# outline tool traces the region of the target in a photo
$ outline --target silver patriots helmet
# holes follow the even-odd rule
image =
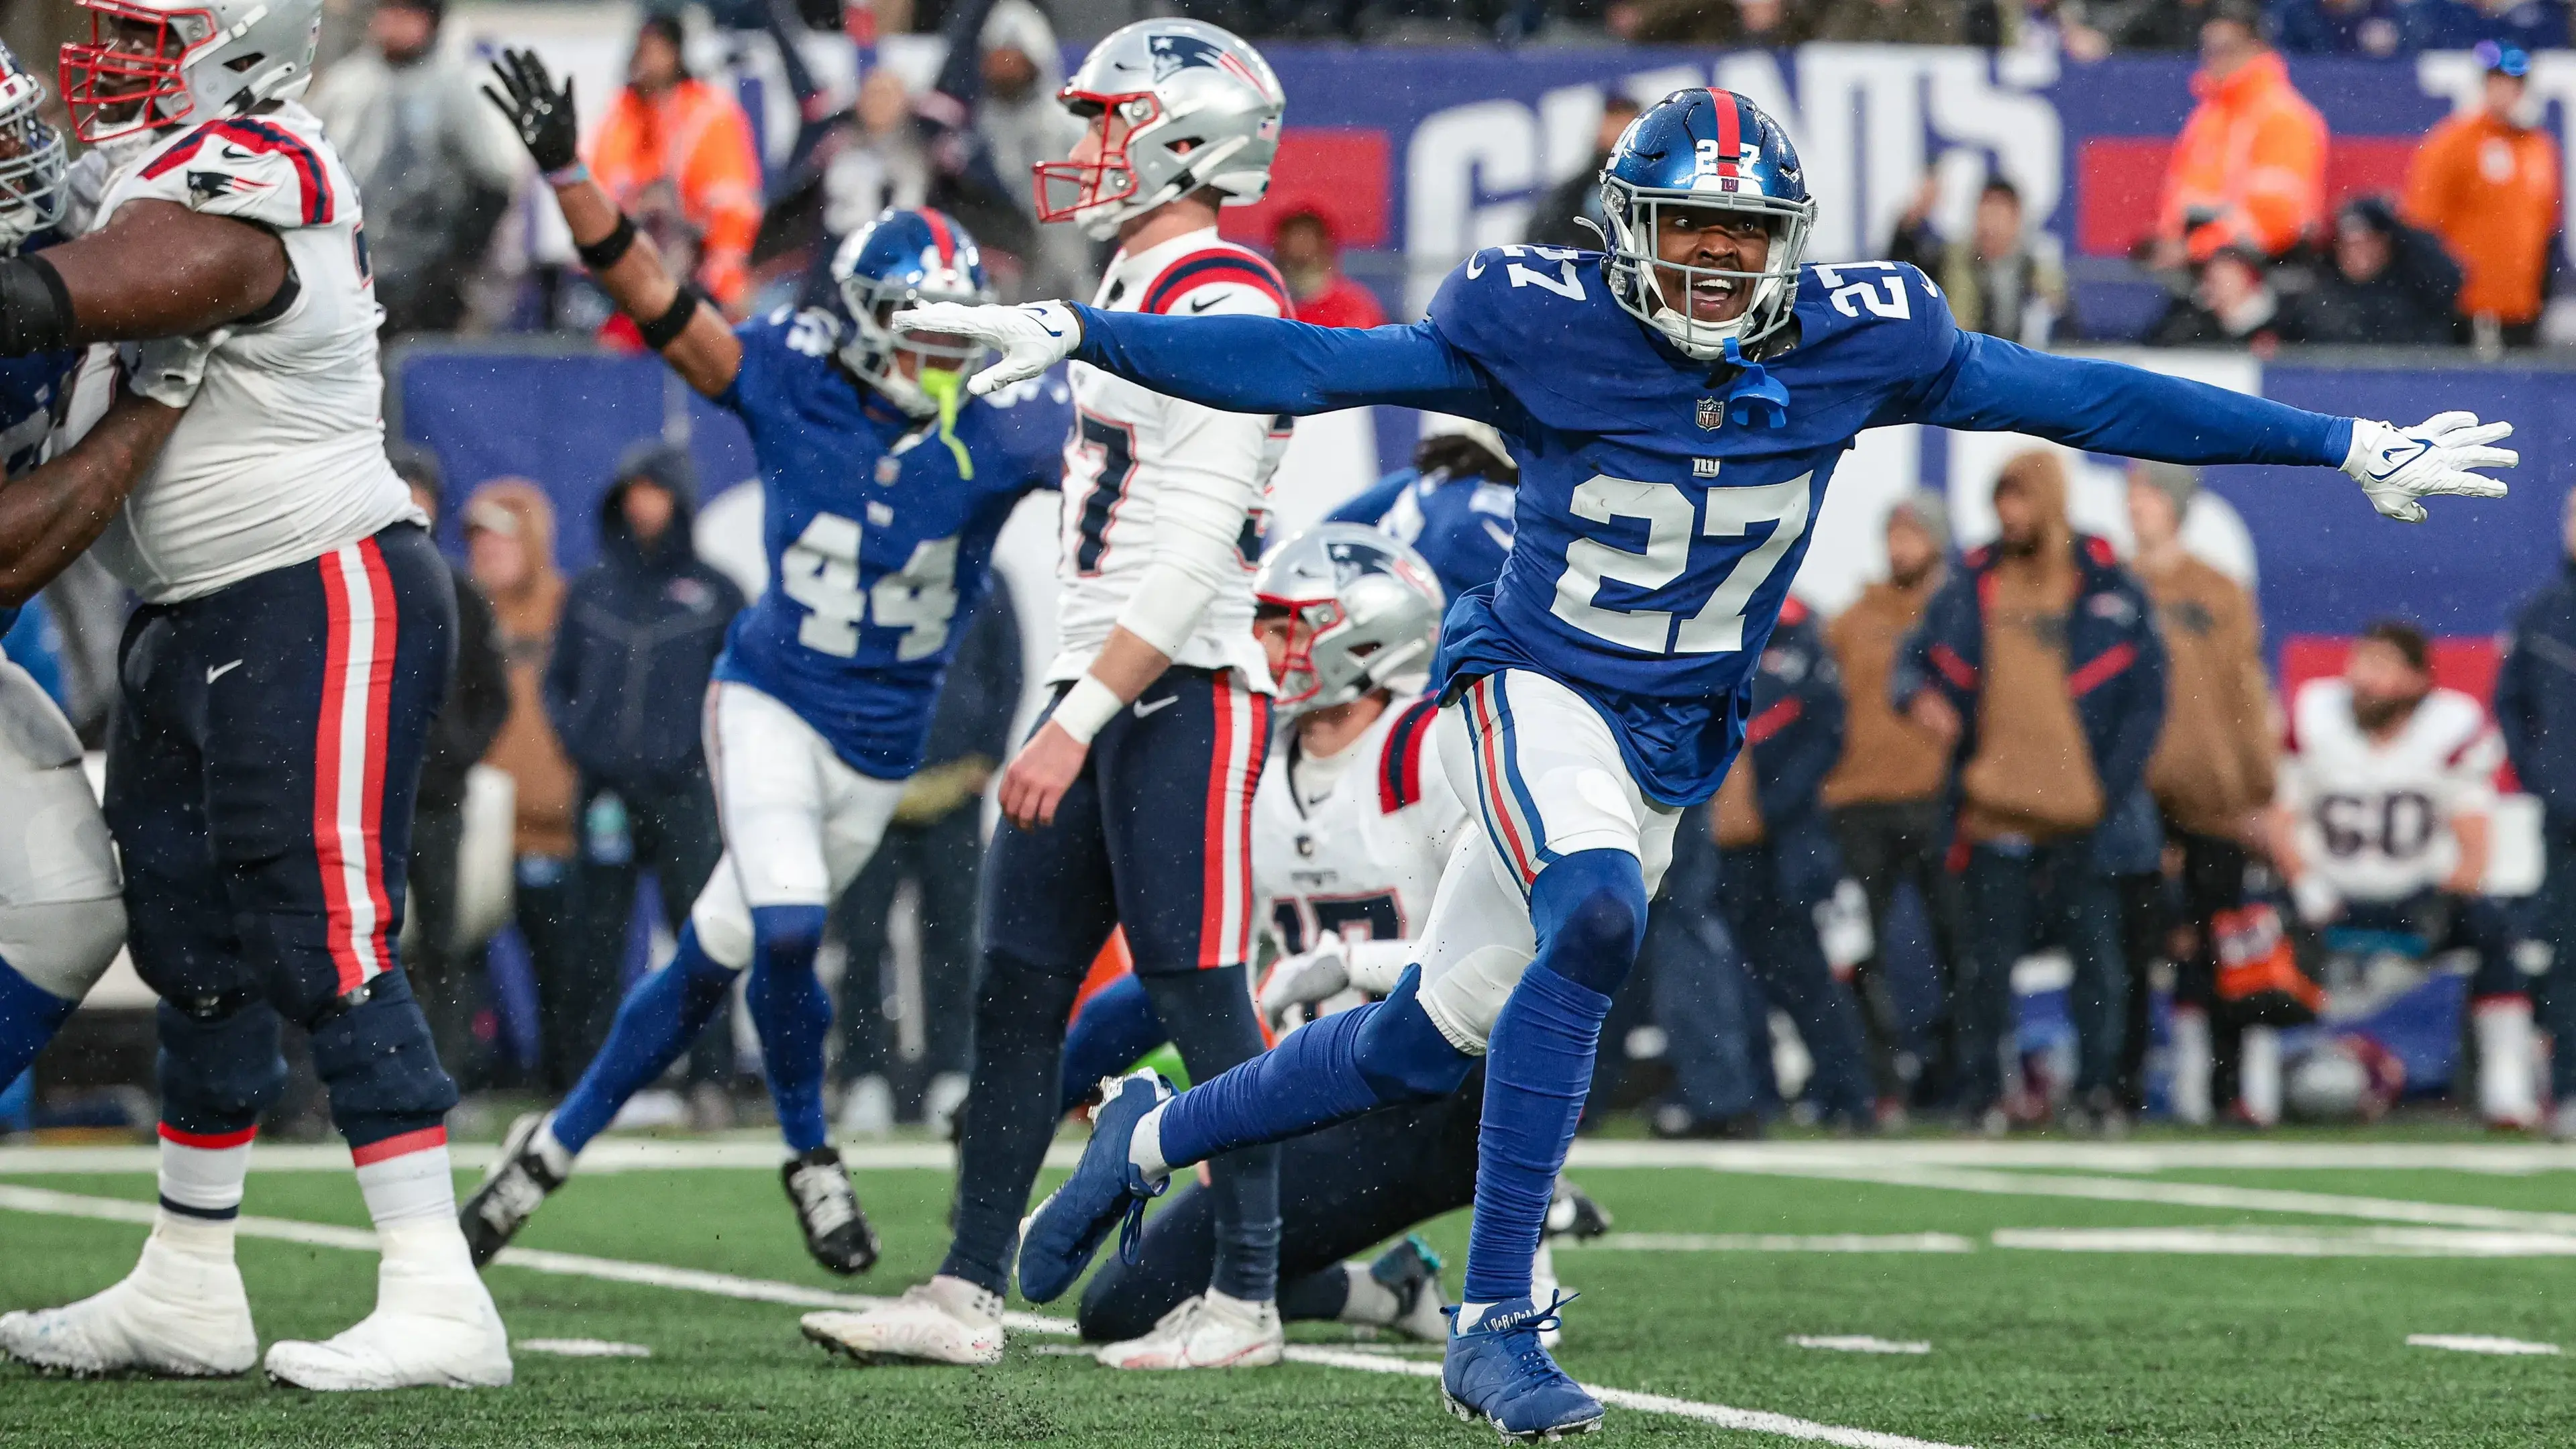
[[[206,121],[241,115],[265,101],[299,97],[309,84],[323,0],[77,0],[89,19],[88,41],[64,43],[59,61],[62,94],[80,140],[96,143],[188,121]]]
[[[5,253],[62,218],[66,204],[67,153],[64,139],[41,115],[47,95],[42,81],[27,70],[5,45],[0,45],[0,253]]]
[[[1278,672],[1276,705],[1284,718],[1352,702],[1378,688],[1418,689],[1431,664],[1445,601],[1433,570],[1413,549],[1376,529],[1354,523],[1328,522],[1296,535],[1267,554],[1254,581],[1255,604],[1263,613],[1284,612],[1290,620],[1289,648]]]
[[[1090,123],[1091,158],[1038,163],[1034,168],[1038,217],[1043,222],[1074,220],[1095,239],[1111,238],[1124,221],[1205,187],[1220,192],[1225,205],[1253,204],[1265,194],[1283,123],[1284,91],[1269,65],[1251,45],[1216,25],[1171,17],[1132,23],[1101,39],[1057,97],[1066,108]]]

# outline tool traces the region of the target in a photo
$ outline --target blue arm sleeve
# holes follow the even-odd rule
[[[1188,317],[1103,311],[1076,304],[1084,334],[1073,358],[1170,396],[1228,411],[1306,415],[1381,403],[1445,412],[1501,425],[1503,401],[1488,375],[1427,322],[1370,329],[1328,328],[1276,318],[1226,315]]]
[[[2037,353],[2003,339],[1962,331],[1947,368],[1902,420],[1970,430],[2022,432],[2096,452],[2184,464],[2260,463],[2341,467],[2351,445],[2351,421],[2115,362]]]
[[[1348,522],[1374,526],[1391,510],[1405,489],[1413,484],[1420,476],[1416,470],[1407,468],[1398,470],[1344,501],[1325,516],[1326,522]]]

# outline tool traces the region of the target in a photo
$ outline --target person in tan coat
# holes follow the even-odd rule
[[[1948,1092],[1956,1073],[1954,1017],[1947,1007],[1961,951],[1960,879],[1942,864],[1948,831],[1943,793],[1950,773],[1947,743],[1894,710],[1887,687],[1899,647],[1943,579],[1951,537],[1942,495],[1926,490],[1905,495],[1891,508],[1884,528],[1890,577],[1872,584],[1826,628],[1827,640],[1845,682],[1847,718],[1842,756],[1821,791],[1847,870],[1864,888],[1876,947],[1854,970],[1881,1110],[1933,1102]],[[1919,1061],[1906,1051],[1880,954],[1899,887],[1911,883],[1931,918],[1935,961],[1943,984],[1944,1011],[1931,1030],[1931,1062]]]
[[[551,1092],[563,1093],[592,1053],[573,1028],[590,1014],[587,998],[614,1003],[617,983],[585,983],[583,962],[601,953],[583,952],[572,938],[575,773],[547,719],[540,686],[552,649],[567,586],[555,563],[554,511],[540,487],[522,478],[501,478],[485,483],[470,497],[463,520],[470,572],[492,603],[508,673],[509,711],[484,760],[513,777],[516,803],[516,922],[528,944],[539,993],[545,1079]]]
[[[2214,1101],[2231,1099],[2237,1045],[2243,1023],[2231,1018],[2217,998],[2214,917],[2245,905],[2245,878],[2273,791],[2278,737],[2255,603],[2244,587],[2185,549],[2180,530],[2200,483],[2196,468],[2136,462],[2129,474],[2128,507],[2136,548],[2132,565],[2154,608],[2168,653],[2168,703],[2163,730],[2147,768],[2147,782],[2163,820],[2168,858],[2179,857],[2178,898],[2153,877],[2154,896],[2123,901],[2132,977],[2141,976],[2153,955],[2174,960],[2174,1111],[2188,1121],[2207,1121]],[[2134,980],[2121,1085],[2134,1104],[2141,1090],[2147,1030],[2145,985]]]

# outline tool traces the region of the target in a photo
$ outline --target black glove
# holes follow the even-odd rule
[[[487,85],[482,91],[505,115],[541,171],[551,174],[569,168],[577,161],[578,124],[569,76],[558,91],[541,59],[532,50],[505,50],[493,64],[493,73],[507,91],[507,97]]]

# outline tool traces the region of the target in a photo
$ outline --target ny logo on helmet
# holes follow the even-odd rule
[[[1695,179],[1718,179],[1729,192],[1737,189],[1736,183],[1760,160],[1761,148],[1757,141],[1747,140],[1740,142],[1734,156],[1726,156],[1718,140],[1702,138],[1695,143]]]

